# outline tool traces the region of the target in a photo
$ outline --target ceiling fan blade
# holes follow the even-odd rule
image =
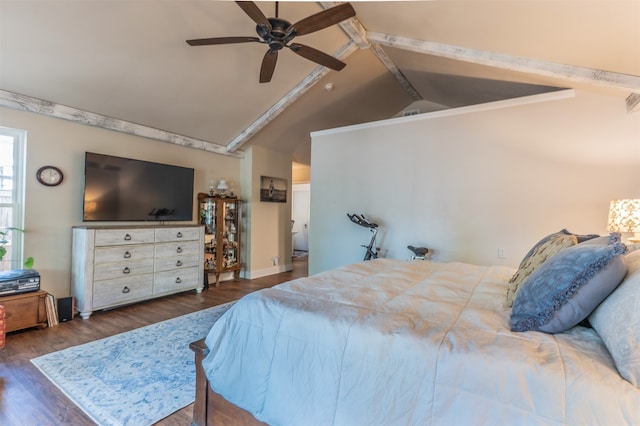
[[[357,15],[350,3],[345,3],[317,13],[301,20],[291,25],[291,27],[287,30],[287,34],[294,30],[296,35],[305,35],[325,28]]]
[[[270,82],[275,69],[276,64],[278,56],[278,51],[276,50],[269,49],[266,53],[263,59],[261,68],[260,73],[260,83],[265,83]]]
[[[263,26],[270,31],[271,29],[271,25],[267,18],[254,2],[250,1],[236,1],[239,7],[257,24]]]
[[[304,45],[296,43],[292,43],[292,44],[288,46],[292,51],[305,58],[312,61],[329,68],[338,71],[342,70],[346,65],[345,63],[329,55],[314,48]]]
[[[186,41],[189,45],[194,46],[212,45],[227,44],[237,43],[252,42],[260,42],[260,39],[257,37],[244,37],[222,37],[208,38],[188,40]]]

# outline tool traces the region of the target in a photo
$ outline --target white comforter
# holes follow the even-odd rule
[[[203,365],[214,390],[233,403],[251,412],[257,418],[272,425],[491,425],[596,424],[607,425],[640,424],[640,391],[620,377],[603,343],[593,330],[577,326],[568,333],[549,335],[537,332],[514,333],[509,330],[510,309],[505,306],[506,283],[515,270],[503,266],[483,267],[466,264],[380,259],[344,267],[247,295],[235,304],[214,326],[205,341],[211,350]]]

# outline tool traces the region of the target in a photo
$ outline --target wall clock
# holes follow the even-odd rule
[[[58,168],[54,166],[47,165],[42,167],[37,171],[36,175],[37,181],[46,186],[56,186],[60,184],[63,179],[63,175],[62,171]]]

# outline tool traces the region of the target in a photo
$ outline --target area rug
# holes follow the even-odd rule
[[[139,426],[150,425],[195,401],[195,370],[194,353],[188,348],[191,342],[204,338],[214,323],[234,302],[225,304],[217,306],[109,337],[35,358],[30,361],[91,418],[100,425],[117,426]]]

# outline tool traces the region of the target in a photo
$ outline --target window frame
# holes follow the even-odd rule
[[[25,194],[26,150],[27,132],[24,130],[9,128],[0,126],[0,135],[9,137],[13,139],[12,145],[13,149],[13,188],[11,194],[11,201],[7,203],[0,200],[0,208],[9,208],[11,211],[11,223],[6,225],[17,228],[24,229],[24,214]],[[11,232],[11,247],[12,259],[3,259],[0,269],[7,267],[10,269],[19,269],[23,268],[24,262],[24,240],[22,232]]]

